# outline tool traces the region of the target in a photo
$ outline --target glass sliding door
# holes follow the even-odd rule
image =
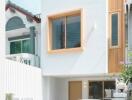
[[[115,90],[115,81],[90,81],[89,84],[89,99],[103,99],[112,98],[112,91]],[[110,90],[110,94],[108,93]]]
[[[115,81],[104,81],[104,98],[112,98],[113,96],[113,90],[115,90]]]
[[[102,81],[97,81],[93,82],[89,82],[89,98],[92,99],[102,99],[103,97],[103,86]]]

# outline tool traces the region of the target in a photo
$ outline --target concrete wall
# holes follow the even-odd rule
[[[0,59],[0,65],[1,63],[0,70],[0,100],[5,100],[5,95],[8,93],[13,93],[14,97],[17,98],[24,100],[43,100],[42,97],[42,81],[41,70],[35,67],[33,67],[25,65],[12,61],[11,61]]]
[[[107,48],[108,44],[107,37],[107,26],[108,16],[107,4],[107,0],[70,0],[68,3],[67,0],[62,0],[58,2],[51,0],[41,0],[42,2],[42,25],[41,29],[42,33],[41,38],[41,65],[43,68],[43,73],[49,75],[56,75],[67,74],[90,74],[107,73],[108,69],[107,56],[108,58]],[[47,43],[47,20],[47,16],[52,14],[66,11],[76,9],[78,8],[83,8],[83,10],[84,16],[83,14],[84,20],[83,24],[84,26],[84,32],[83,34],[85,38],[84,40],[87,41],[85,47],[84,46],[84,51],[80,52],[70,52],[66,53],[48,54],[47,51],[48,50]]]

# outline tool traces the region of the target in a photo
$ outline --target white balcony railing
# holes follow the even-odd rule
[[[15,54],[7,55],[6,58],[11,60],[19,62],[25,64],[39,67],[39,57],[28,53],[21,53],[19,54]]]

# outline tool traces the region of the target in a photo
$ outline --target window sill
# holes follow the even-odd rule
[[[48,53],[51,54],[58,54],[62,53],[75,52],[82,52],[84,50],[83,47],[79,47],[77,48],[72,48],[62,49],[52,50],[48,50]]]
[[[116,46],[110,46],[109,49],[116,49],[120,48],[120,45]]]

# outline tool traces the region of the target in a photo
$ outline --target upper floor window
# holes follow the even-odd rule
[[[81,22],[82,24],[81,19],[81,10],[75,10],[77,11],[65,12],[67,13],[58,14],[51,16],[48,17],[49,23],[49,34],[50,50],[54,51],[55,50],[62,50],[62,51],[67,49],[68,50],[70,49],[81,48],[81,40],[82,36],[81,35],[82,29]]]
[[[10,19],[9,20],[6,25],[6,31],[8,31],[17,29],[21,28],[25,28],[25,24],[24,24],[22,19],[20,17],[16,16],[14,17],[13,17]]]
[[[10,44],[10,54],[14,54],[23,53],[30,53],[30,39],[25,39],[23,40],[19,40],[11,41]]]
[[[114,47],[118,46],[119,44],[119,13],[114,13],[112,14],[111,15],[111,46]]]

